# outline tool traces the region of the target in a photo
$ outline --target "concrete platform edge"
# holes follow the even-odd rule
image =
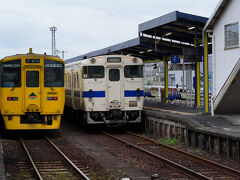
[[[159,111],[158,112],[149,110],[144,110],[145,115],[148,116],[154,117],[160,119],[164,119],[169,120],[175,122],[181,123],[186,126],[187,129],[200,133],[204,133],[210,135],[218,136],[224,138],[226,138],[234,140],[239,140],[240,142],[240,134],[236,134],[231,132],[224,132],[217,129],[210,128],[206,127],[201,127],[201,123],[197,122],[194,118],[185,116],[168,113]]]

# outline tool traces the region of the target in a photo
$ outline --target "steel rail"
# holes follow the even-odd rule
[[[235,176],[239,178],[240,176],[240,171],[237,170],[223,165],[212,161],[208,160],[196,155],[190,154],[181,150],[169,146],[153,140],[149,138],[141,136],[141,135],[136,134],[132,132],[126,131],[126,133],[128,133],[137,137],[141,138],[145,140],[161,146],[163,147],[171,150],[182,154],[189,157],[197,159],[199,162],[203,162],[219,170],[221,170],[230,175],[231,175]]]
[[[176,163],[165,158],[155,154],[149,151],[145,150],[144,149],[127,142],[108,133],[104,132],[101,132],[107,136],[112,138],[120,142],[136,149],[146,154],[158,159],[162,161],[166,164],[191,176],[199,179],[210,180],[212,179],[199,173],[185,167]]]
[[[59,149],[49,138],[45,136],[45,139],[59,152],[64,158],[74,169],[83,179],[84,177],[84,180],[90,180],[76,165]]]
[[[23,147],[32,165],[37,176],[39,180],[43,180],[43,179],[34,162],[31,156],[26,147],[26,146],[21,137],[20,136],[20,140]]]

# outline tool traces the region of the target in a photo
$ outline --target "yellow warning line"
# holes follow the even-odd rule
[[[199,113],[190,113],[177,111],[169,110],[165,109],[157,108],[146,106],[144,106],[144,109],[155,110],[156,110],[160,111],[158,110],[172,113],[176,113],[186,115],[196,115]]]

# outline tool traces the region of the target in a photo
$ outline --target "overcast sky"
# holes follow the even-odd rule
[[[217,5],[220,0],[131,0],[43,0],[0,0],[0,58],[14,54],[27,53],[29,47],[32,47],[34,52],[51,54],[51,33],[49,29],[50,26],[57,26],[56,37],[56,49],[68,51],[65,55],[65,59],[73,57],[129,40],[138,36],[138,24],[166,14],[176,10],[187,13],[208,17],[212,14]]]

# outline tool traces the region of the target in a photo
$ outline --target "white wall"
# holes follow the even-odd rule
[[[177,71],[171,71],[167,72],[169,73],[169,78],[170,76],[170,75],[174,75],[175,77],[175,84],[172,86],[176,86],[177,83],[179,87],[182,87],[182,81],[183,71],[179,70]],[[185,76],[184,81],[185,87],[186,89],[186,70],[184,73],[184,78]],[[193,77],[195,76],[195,71],[192,71],[192,79],[193,81]],[[192,83],[193,85],[193,82]]]
[[[224,33],[225,25],[233,23],[240,22],[240,1],[238,0],[232,0],[221,15],[221,16],[215,25],[213,29],[213,83],[213,96],[216,96],[218,94],[230,73],[238,60],[240,56],[240,48],[228,49],[225,50],[225,35]]]

